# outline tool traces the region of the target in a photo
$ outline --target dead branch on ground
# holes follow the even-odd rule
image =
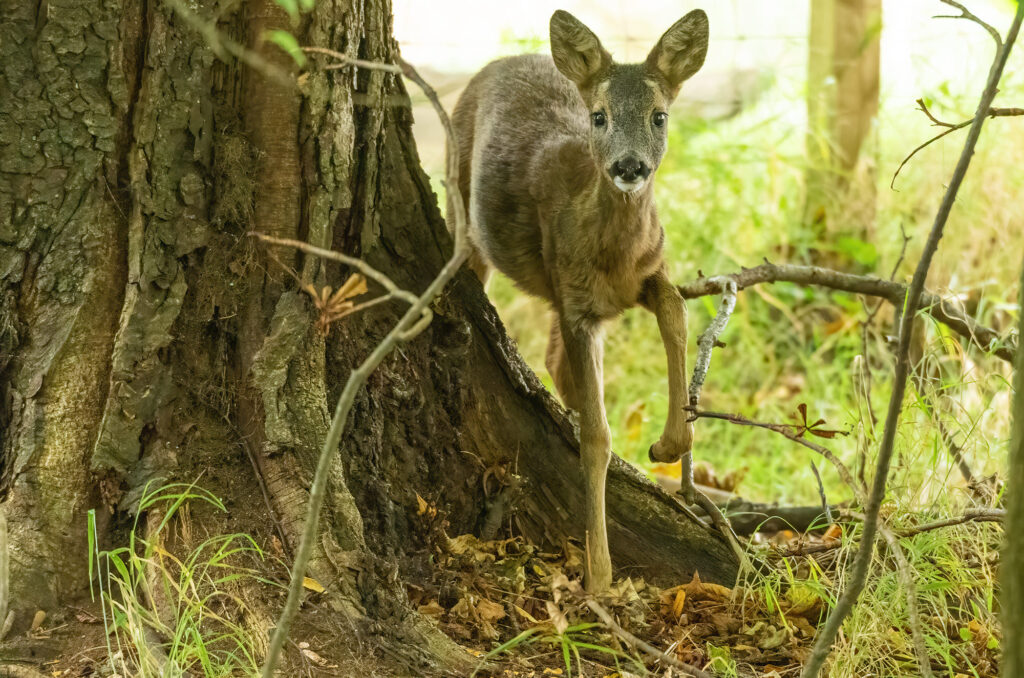
[[[666,651],[659,650],[625,630],[616,622],[609,612],[594,599],[588,599],[586,603],[589,609],[597,615],[608,629],[617,637],[631,647],[644,653],[657,660],[690,676],[697,678],[712,678],[711,675],[696,667],[685,663],[672,656]]]
[[[967,510],[963,515],[941,519],[902,529],[893,530],[893,534],[900,539],[909,538],[927,532],[942,528],[974,522],[1003,522],[1007,513],[1004,509],[977,508]],[[778,554],[783,557],[798,557],[838,549],[843,545],[840,540],[811,544],[799,544]],[[851,513],[843,511],[840,518],[845,521],[862,518],[862,514]]]

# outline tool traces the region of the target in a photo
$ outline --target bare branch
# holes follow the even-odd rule
[[[912,537],[932,530],[974,522],[1003,522],[1007,512],[1002,509],[977,508],[967,510],[963,515],[939,520],[893,531],[895,535],[901,539]],[[798,545],[794,548],[779,554],[784,557],[797,557],[837,549],[843,544],[838,540],[834,542]],[[841,511],[841,520],[862,519],[863,514]]]
[[[704,277],[677,287],[683,297],[689,299],[720,293],[718,279],[725,277],[733,278],[739,290],[758,284],[778,282],[790,282],[803,285],[811,285],[884,299],[898,308],[902,308],[908,289],[907,285],[874,276],[851,274],[820,267],[788,264],[779,265],[767,262],[754,268],[744,268],[741,272],[722,276]],[[985,350],[1008,362],[1013,362],[1017,344],[1008,337],[1003,337],[993,329],[979,324],[952,303],[931,292],[922,291],[918,307],[962,336],[969,339]]]
[[[323,67],[323,70],[336,70],[347,67],[354,67],[369,70],[373,70],[398,74],[402,74],[402,67],[394,64],[370,61],[353,58],[341,52],[327,48],[311,46],[301,47],[303,53],[329,56],[336,62]]]
[[[885,493],[898,423],[900,418],[910,367],[909,352],[913,325],[932,259],[936,251],[957,194],[965,176],[1008,58],[1024,17],[1024,4],[1019,4],[1005,42],[995,59],[958,163],[938,209],[935,220],[914,274],[901,318],[894,379],[873,482],[865,509],[864,531],[847,585],[817,636],[810,656],[801,673],[801,678],[816,678],[829,654],[843,621],[852,609],[863,588],[874,549],[881,505]]]
[[[969,11],[960,3],[953,0],[940,0],[940,1],[961,11],[961,15],[939,15],[932,18],[965,19],[976,23],[988,32],[993,39],[996,45],[997,52],[1001,50],[1003,46],[1003,42],[998,30]]]
[[[906,156],[895,171],[890,184],[890,188],[894,189],[895,180],[905,165],[920,151],[929,145],[953,132],[968,126],[973,123],[973,118],[956,124],[949,123],[939,120],[930,112],[922,99],[918,99],[917,103],[920,109],[936,126],[945,127],[944,131],[920,144]],[[1020,116],[1024,114],[1024,108],[999,108],[991,107],[986,115],[991,118]]]
[[[632,648],[641,651],[655,659],[682,672],[687,675],[697,678],[713,678],[710,674],[696,667],[683,662],[672,656],[668,652],[659,650],[625,630],[620,626],[603,606],[593,599],[588,599],[586,603],[589,609],[594,612],[609,629],[616,636]]]
[[[963,515],[939,520],[895,531],[900,538],[906,538],[937,529],[963,524],[969,522],[1002,522],[1006,516],[1005,509],[985,508],[967,509]]]
[[[761,428],[775,432],[819,454],[831,463],[836,469],[842,480],[850,487],[858,501],[862,503],[865,488],[856,481],[846,465],[828,449],[803,437],[797,433],[798,426],[755,421],[741,415],[690,409],[694,419],[705,418],[719,419],[740,425]]]
[[[688,400],[690,408],[696,408],[699,403],[701,392],[710,364],[712,352],[735,307],[738,286],[727,276],[708,281],[718,286],[723,296],[715,317],[698,339],[698,349],[693,374],[688,391]],[[745,552],[729,521],[715,503],[691,483],[694,491],[693,500],[710,518],[715,527],[724,535],[742,567],[746,567],[748,563]],[[684,457],[680,462],[688,469],[692,460]],[[692,476],[692,470],[687,474]]]
[[[712,352],[735,307],[738,289],[735,281],[726,275],[718,278],[709,279],[710,283],[718,285],[722,295],[722,299],[715,317],[702,335],[698,339],[698,348],[693,375],[689,388],[689,403],[691,407],[696,407],[699,403],[700,395],[710,364]]]

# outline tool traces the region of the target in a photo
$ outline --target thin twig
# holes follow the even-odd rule
[[[327,48],[311,46],[301,47],[303,53],[325,55],[335,59],[337,63],[331,64],[326,66],[321,70],[335,70],[351,66],[367,70],[373,70],[393,73],[396,74],[402,74],[402,68],[395,64],[370,61],[353,58],[341,52]]]
[[[1005,509],[993,509],[979,508],[967,510],[963,515],[938,520],[907,528],[902,528],[894,531],[895,535],[901,539],[908,538],[933,530],[974,522],[1003,522],[1006,515]],[[784,557],[792,557],[803,556],[836,549],[843,545],[840,541],[829,543],[821,543],[802,545],[778,554]],[[863,514],[841,511],[840,520],[861,519]]]
[[[829,524],[833,524],[834,520],[827,499],[824,489],[821,477],[816,465],[811,460],[810,466],[815,477],[822,508],[823,514]]]
[[[594,599],[588,599],[586,603],[589,609],[595,613],[614,635],[631,647],[642,652],[663,663],[696,678],[713,678],[710,674],[696,667],[681,661],[665,651],[660,650],[633,635],[621,627],[614,619],[609,612]]]
[[[1024,17],[1024,3],[1020,3],[1006,39],[993,64],[960,158],[941,202],[925,247],[915,271],[902,314],[893,385],[871,490],[866,507],[862,538],[847,585],[817,636],[810,656],[801,674],[801,678],[816,678],[829,654],[841,626],[863,589],[874,548],[880,509],[885,493],[898,423],[900,418],[910,368],[909,351],[913,324],[929,270],[957,194],[965,176],[989,109],[994,98],[1006,63]]]
[[[337,63],[325,66],[323,70],[334,70],[350,66],[401,74],[415,83],[420,88],[431,103],[441,123],[449,143],[446,155],[446,189],[454,195],[458,194],[459,168],[459,159],[454,144],[455,134],[450,118],[440,102],[436,90],[420,76],[414,67],[396,55],[397,64],[389,64],[356,59],[335,50],[319,47],[303,47],[302,50],[307,53],[325,55],[335,59]],[[453,201],[454,217],[456,223],[466,223],[465,204],[460,201]],[[456,251],[462,247],[462,233],[456,228],[454,232]],[[454,190],[449,184],[455,185]]]
[[[828,449],[801,436],[796,432],[797,426],[786,424],[779,424],[755,421],[737,414],[715,412],[690,409],[693,419],[706,418],[719,419],[740,425],[761,428],[775,432],[819,454],[831,463],[836,469],[841,478],[851,489],[859,502],[863,502],[864,488],[856,480],[845,464]]]
[[[451,256],[424,292],[417,297],[397,287],[387,276],[360,260],[339,253],[310,246],[306,243],[261,237],[268,242],[295,247],[308,253],[349,264],[380,283],[393,295],[412,302],[404,315],[370,354],[350,375],[339,397],[328,433],[321,449],[309,494],[307,511],[298,548],[295,556],[285,605],[275,627],[262,671],[263,678],[272,678],[293,619],[298,610],[303,593],[303,580],[318,537],[320,515],[325,497],[329,472],[356,395],[373,371],[398,344],[409,341],[426,328],[433,316],[429,306],[466,260],[468,251],[464,244],[466,223],[463,212],[456,212],[455,237],[456,246]],[[433,90],[428,87],[423,91],[433,102],[446,131],[450,134],[451,125]],[[401,72],[420,84],[425,84],[412,66],[402,61]],[[456,176],[448,176],[449,189],[457,203],[462,201]],[[457,142],[452,135],[448,141],[449,157],[458,158]],[[449,160],[449,169],[458,164]]]
[[[939,520],[898,530],[896,532],[900,538],[906,538],[937,529],[963,524],[969,522],[1002,522],[1006,516],[1005,509],[987,508],[967,509],[963,515]]]
[[[1003,48],[1003,42],[998,30],[969,11],[960,3],[954,0],[940,0],[940,1],[961,11],[961,15],[939,15],[932,18],[965,19],[976,23],[989,33],[995,43],[997,52]]]
[[[935,125],[946,128],[944,131],[925,141],[910,152],[899,165],[891,180],[890,188],[894,190],[894,182],[903,168],[917,153],[936,141],[958,130],[968,126],[973,122],[973,118],[956,124],[941,121],[934,117],[928,109],[922,99],[917,99],[918,106]],[[1003,108],[993,108],[988,109],[987,117],[991,118],[1002,117],[1011,117],[1024,115],[1024,108],[1011,107]]]
[[[216,21],[207,21],[194,12],[181,0],[164,0],[174,12],[203,37],[206,43],[218,58],[227,63],[227,55],[231,55],[277,83],[289,89],[297,89],[297,81],[292,73],[269,61],[258,52],[236,42],[217,29]]]
[[[758,284],[778,282],[790,282],[803,285],[812,285],[884,299],[900,309],[909,290],[907,285],[875,276],[850,274],[816,266],[785,264],[779,265],[766,261],[764,264],[725,276],[702,277],[692,282],[677,286],[684,299],[691,299],[720,293],[720,287],[716,280],[722,277],[733,278],[739,291]],[[995,330],[981,325],[950,302],[930,292],[922,291],[918,309],[927,313],[962,336],[976,343],[983,349],[1012,364],[1016,349],[1016,344],[1011,337],[1003,337]]]
[[[256,232],[250,232],[249,235],[269,244],[289,247],[323,258],[339,262],[357,269],[366,276],[376,281],[391,294],[411,304],[417,303],[417,296],[411,292],[401,289],[386,275],[359,258],[349,256],[335,251],[317,247],[303,241],[285,238],[280,238]]]

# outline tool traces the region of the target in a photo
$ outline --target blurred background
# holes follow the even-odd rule
[[[567,9],[588,25],[619,61],[641,61],[664,29],[698,5],[710,15],[711,39],[706,65],[684,88],[670,116],[670,147],[655,184],[671,273],[679,283],[762,263],[809,263],[908,282],[967,131],[955,132],[917,153],[889,187],[898,165],[914,148],[939,132],[916,105],[918,98],[941,120],[957,123],[972,117],[994,54],[993,39],[974,22],[932,17],[959,13],[937,0],[717,0],[707,3],[624,0],[492,3],[464,0],[395,0],[394,29],[404,55],[436,86],[450,112],[467,80],[488,61],[504,55],[547,51],[547,21],[554,8]],[[876,301],[822,289],[775,283],[744,291],[711,364],[701,406],[765,421],[794,422],[798,406],[850,435],[823,441],[854,468],[871,467],[889,390],[893,309]],[[904,411],[892,488],[895,502],[918,506],[957,497],[968,485],[948,452],[959,447],[977,479],[999,471],[1005,462],[1010,394],[1008,366],[923,316],[914,349],[922,362]],[[989,121],[929,277],[929,289],[955,300],[980,322],[1008,333],[1015,324],[1024,242],[1024,216],[1019,208],[1024,117]],[[646,449],[660,434],[668,402],[664,355],[653,316],[635,309],[608,328],[605,370],[607,407],[617,453],[650,472],[670,477],[674,469],[649,467]],[[808,451],[773,433],[706,419],[698,423],[694,456],[712,483],[759,501],[812,504],[819,500]],[[526,297],[499,275],[487,290],[527,360],[550,387],[543,361],[548,324],[544,303]],[[423,163],[442,197],[444,138],[428,103],[414,98],[415,131]],[[995,106],[1024,105],[1023,49],[1011,57]],[[1009,26],[1015,4],[1007,0],[974,0],[969,9],[1002,32]],[[696,340],[714,314],[716,298],[690,301],[691,364]],[[821,471],[830,502],[851,498],[831,468]]]

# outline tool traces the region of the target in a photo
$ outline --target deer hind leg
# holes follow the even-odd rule
[[[560,326],[561,322],[559,317],[555,315],[552,321],[546,353],[546,368],[551,376],[559,396],[564,406],[568,409],[579,411],[580,407],[579,400],[576,395],[576,391],[563,340]]]
[[[669,392],[669,412],[663,433],[660,439],[650,447],[649,456],[652,461],[671,462],[680,459],[682,463],[682,492],[686,500],[691,503],[694,495],[691,453],[693,438],[693,423],[688,421],[689,413],[684,409],[688,404],[686,366],[687,338],[687,315],[685,301],[662,269],[646,282],[642,304],[655,314],[667,357]]]
[[[493,270],[486,259],[471,241],[469,245],[470,250],[468,255],[467,262],[468,267],[475,273],[485,289]]]
[[[559,335],[567,365],[560,365],[559,370],[563,372],[568,368],[574,388],[573,396],[580,415],[580,449],[585,497],[585,584],[588,591],[595,594],[605,591],[611,584],[612,572],[607,533],[605,496],[607,471],[611,456],[611,434],[607,423],[603,400],[602,368],[603,350],[599,327],[593,323],[575,326],[562,320]]]

